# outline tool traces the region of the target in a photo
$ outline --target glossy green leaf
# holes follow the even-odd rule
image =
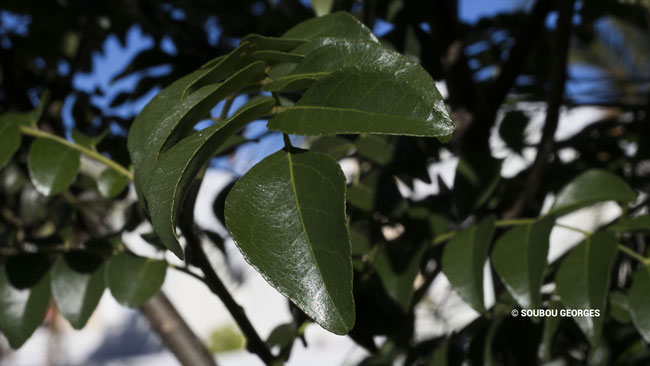
[[[222,63],[218,63],[213,69],[202,69],[180,79],[159,93],[143,110],[136,118],[131,128],[128,139],[128,147],[134,166],[136,189],[142,194],[153,172],[155,164],[163,150],[172,146],[186,135],[200,119],[208,115],[210,111],[219,101],[249,85],[255,81],[264,78],[264,63],[260,61],[253,63],[244,55],[230,63],[225,67],[221,67]],[[218,75],[213,75],[215,79],[227,78],[223,83],[209,84],[182,97],[185,89],[208,72],[218,70]],[[238,66],[244,67],[235,73]]]
[[[270,284],[287,297],[325,329],[337,334],[344,334],[351,330],[355,321],[354,302],[352,294],[352,268],[350,242],[345,215],[345,178],[337,162],[327,155],[295,149],[277,151],[255,166],[236,183],[227,197],[225,207],[226,225],[238,247],[248,262],[261,273]]]
[[[650,267],[646,266],[642,266],[634,275],[631,288],[630,287],[628,300],[630,313],[633,323],[647,342],[650,342]]]
[[[51,273],[51,283],[52,295],[60,312],[76,330],[83,328],[97,306],[105,289],[103,258],[81,252],[71,252],[60,257],[54,266]]]
[[[632,232],[641,231],[650,232],[650,215],[647,214],[636,217],[627,219],[622,219],[607,229],[617,232]]]
[[[270,50],[265,50],[263,51],[256,51],[252,53],[252,57],[256,60],[260,60],[268,62],[289,62],[293,63],[298,62],[303,59],[304,56],[299,54],[285,52]]]
[[[25,289],[17,289],[10,283],[6,273],[4,265],[0,265],[0,330],[7,338],[11,347],[16,349],[23,345],[26,341],[42,323],[50,302],[50,283],[49,276],[44,276],[36,285],[31,288]]]
[[[396,268],[392,262],[390,254],[385,251],[379,253],[375,258],[374,266],[389,296],[406,312],[408,312],[414,288],[414,281],[419,271],[419,267],[422,260],[422,257],[428,246],[423,244],[413,255],[409,263],[403,268]]]
[[[124,252],[112,257],[108,264],[106,271],[106,283],[114,298],[123,305],[134,308],[140,306],[159,291],[164,281],[167,267],[167,262],[163,260],[157,260],[136,256],[132,254]]]
[[[479,312],[485,312],[483,282],[483,270],[488,254],[488,249],[494,231],[495,217],[491,215],[482,220],[478,225],[457,232],[445,246],[442,258],[442,269],[454,289],[462,299]]]
[[[97,182],[97,186],[100,193],[103,196],[107,198],[112,198],[116,196],[122,192],[126,187],[128,183],[128,178],[122,174],[111,168],[107,168],[101,173],[99,178]]]
[[[496,188],[501,177],[502,160],[493,158],[489,155],[470,155],[464,157],[459,160],[456,170],[453,189],[454,207],[459,218],[463,219],[469,215],[484,204],[492,194]]]
[[[365,40],[366,41],[379,42],[369,29],[353,16],[346,12],[337,12],[328,15],[307,20],[295,26],[286,32],[282,38],[309,40],[326,37]]]
[[[0,123],[0,168],[4,167],[14,154],[20,146],[21,139],[19,127],[14,123],[8,122]]]
[[[533,309],[541,308],[541,295],[540,290],[542,283],[544,272],[546,268],[550,234],[554,224],[553,218],[546,218],[531,224],[516,226],[500,237],[496,243],[491,256],[492,264],[509,291],[521,307]]]
[[[48,196],[59,194],[65,190],[75,181],[80,164],[80,153],[56,141],[44,138],[38,138],[30,145],[28,164],[29,174],[32,182],[37,191],[42,194]]]
[[[256,103],[248,106],[244,109],[239,111],[232,117],[187,137],[163,154],[155,165],[150,179],[157,184],[152,184],[145,190],[148,201],[149,210],[154,228],[166,247],[179,257],[183,259],[183,253],[176,234],[176,223],[179,212],[179,208],[190,182],[198,172],[209,160],[213,154],[230,136],[250,122],[263,116],[269,112],[274,105],[274,98],[268,98],[258,99]]]
[[[608,201],[617,201],[623,203],[628,203],[635,200],[636,194],[624,180],[613,174],[607,171],[599,169],[591,169],[580,175],[574,179],[559,192],[548,214],[551,215],[559,216],[599,202]]]
[[[295,49],[292,53],[304,56],[290,72],[264,86],[263,90],[272,91],[293,91],[309,87],[315,81],[321,79],[338,70],[357,67],[361,65],[368,69],[398,75],[406,72],[411,75],[403,79],[417,80],[421,79],[425,81],[430,78],[424,70],[404,56],[388,49],[374,42],[356,40],[329,38],[321,38],[307,43]]]
[[[334,72],[313,84],[296,104],[275,116],[268,124],[269,129],[291,134],[306,135],[328,135],[352,133],[396,134],[418,136],[445,136],[453,133],[454,127],[433,81],[423,69],[419,78],[418,72],[411,72],[406,68],[396,76],[393,72],[387,72],[357,68],[346,68]],[[410,71],[416,70],[414,65]]]
[[[593,346],[598,345],[601,336],[606,298],[611,269],[617,252],[617,243],[613,233],[607,231],[603,231],[590,236],[573,249],[562,262],[555,277],[556,288],[563,304],[568,309],[599,309],[601,317],[577,317],[573,318]]]
[[[317,17],[320,17],[326,15],[330,13],[334,4],[334,0],[311,0],[312,7]]]

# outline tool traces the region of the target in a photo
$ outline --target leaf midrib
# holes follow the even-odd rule
[[[323,273],[317,260],[309,238],[309,234],[305,225],[296,187],[296,183],[294,175],[292,158],[290,152],[287,152],[288,166],[289,164],[290,182],[295,201],[298,214],[302,229],[305,234],[305,238],[307,242],[307,248],[308,247],[315,265],[321,278]],[[323,285],[328,296],[337,314],[339,319],[345,326],[345,322],[339,311],[338,307],[334,303],[333,298],[328,287],[326,282],[323,280]]]

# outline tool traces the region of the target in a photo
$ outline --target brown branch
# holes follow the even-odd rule
[[[161,338],[167,347],[177,358],[181,365],[217,366],[214,356],[210,353],[203,343],[193,332],[162,291],[142,305],[140,309],[143,314],[148,320],[152,328]]]
[[[503,218],[507,219],[517,217],[521,214],[525,207],[534,197],[538,190],[549,160],[553,154],[554,138],[558,124],[560,108],[563,102],[567,70],[568,54],[571,36],[572,20],[575,0],[565,0],[560,2],[559,16],[555,33],[556,51],[552,60],[550,80],[551,82],[545,123],[541,140],[539,144],[537,153],[523,189],[511,207],[504,213]]]
[[[247,339],[247,349],[251,352],[259,356],[266,365],[272,365],[276,359],[272,354],[266,343],[262,340],[246,315],[244,310],[234,299],[217,274],[212,267],[202,247],[198,241],[193,244],[193,253],[198,264],[204,273],[206,283],[211,291],[218,296],[230,313]]]
[[[196,232],[196,228],[194,222],[194,207],[200,185],[196,180],[187,195],[185,203],[179,224],[181,231],[187,242],[187,251],[191,253],[191,257],[188,252],[188,260],[191,258],[193,264],[197,265],[203,272],[206,285],[214,294],[218,296],[237,324],[247,340],[247,349],[252,353],[256,354],[267,366],[271,366],[279,359],[273,356],[270,349],[261,338],[251,323],[244,310],[235,300],[218,275],[212,266],[201,244],[201,242]]]

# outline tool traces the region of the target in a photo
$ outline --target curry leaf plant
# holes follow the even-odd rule
[[[274,287],[325,329],[338,334],[348,333],[355,324],[355,310],[352,292],[352,267],[350,241],[345,211],[345,178],[337,162],[327,155],[302,150],[292,147],[286,135],[384,134],[435,137],[445,140],[454,132],[454,126],[432,78],[423,68],[406,57],[381,45],[364,25],[348,13],[336,13],[302,22],[278,38],[253,35],[243,38],[235,50],[206,64],[199,70],[178,80],[158,94],[137,117],[130,130],[128,146],[134,166],[135,184],[139,199],[148,212],[156,232],[164,246],[183,260],[184,252],[176,229],[184,200],[195,178],[227,140],[253,120],[268,119],[268,129],[285,133],[286,146],[254,167],[239,180],[226,200],[225,216],[227,227],[245,258]],[[229,117],[225,117],[212,126],[195,133],[193,127],[219,102],[243,94],[249,96],[251,101]]]

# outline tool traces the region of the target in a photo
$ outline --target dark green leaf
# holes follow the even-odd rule
[[[58,194],[67,189],[69,185],[75,181],[80,164],[80,153],[56,141],[44,138],[38,138],[31,144],[29,154],[28,165],[31,181],[38,192],[44,195],[49,196]]]
[[[18,289],[23,289],[32,287],[38,283],[46,274],[51,268],[53,261],[49,255],[41,253],[18,254],[8,257],[5,262],[5,269],[8,279],[12,286]]]
[[[563,317],[555,316],[544,317],[544,328],[542,337],[542,341],[540,345],[540,349],[539,353],[545,363],[552,360],[552,353],[551,353],[553,341],[555,339],[555,335],[559,327]],[[562,305],[559,301],[551,300],[548,305],[548,309],[560,311]]]
[[[431,86],[424,87],[422,80],[401,80],[393,74],[376,71],[365,71],[355,68],[348,68],[333,73],[315,83],[295,105],[286,109],[269,121],[268,128],[290,134],[307,135],[329,135],[351,133],[367,133],[424,136],[446,136],[453,132],[454,126],[449,117],[430,77]]]
[[[214,151],[232,135],[248,123],[268,113],[274,105],[274,98],[267,97],[262,99],[242,110],[230,118],[187,137],[163,154],[155,165],[150,178],[152,182],[157,182],[144,189],[148,200],[149,210],[154,228],[167,248],[179,257],[184,258],[176,233],[176,223],[179,212],[179,208],[190,182],[198,172],[209,160],[212,156]]]
[[[85,147],[92,149],[104,139],[109,133],[109,129],[107,128],[97,136],[92,137],[84,134],[76,129],[72,129],[71,136],[74,142]]]
[[[419,267],[422,260],[422,256],[427,249],[427,245],[422,245],[412,256],[407,266],[398,271],[392,263],[390,255],[385,251],[379,253],[375,258],[374,266],[387,292],[394,301],[401,306],[405,313],[408,312],[414,287],[414,281],[419,271]]]
[[[167,267],[167,261],[140,257],[124,252],[112,257],[108,264],[106,271],[106,283],[114,298],[123,305],[134,308],[138,307],[145,303],[148,299],[157,293],[164,281]]]
[[[264,63],[260,61],[250,64],[231,76],[228,72],[242,64],[249,64],[243,55],[237,62],[220,69],[221,62],[212,69],[202,69],[180,79],[159,93],[143,110],[136,118],[130,130],[128,141],[128,147],[134,166],[136,188],[139,193],[143,192],[153,172],[155,164],[165,147],[170,147],[184,137],[200,119],[207,115],[212,108],[221,100],[245,87],[256,80],[264,78]],[[220,79],[229,76],[223,83],[207,85],[183,97],[184,90],[191,84],[212,70],[218,70]]]
[[[0,168],[4,167],[5,164],[10,160],[13,155],[19,148],[21,139],[19,127],[15,123],[7,122],[0,122]]]
[[[282,38],[298,39],[303,40],[310,40],[327,37],[337,38],[354,39],[376,42],[379,42],[369,29],[348,12],[337,12],[326,16],[310,19],[295,26],[286,32]]]
[[[650,343],[650,267],[646,266],[642,266],[634,275],[631,287],[629,291],[629,308],[631,317],[634,324],[646,341]]]
[[[289,151],[281,150],[263,160],[237,181],[227,198],[225,208],[226,224],[240,250],[248,262],[260,272],[270,284],[287,297],[325,329],[337,334],[346,334],[353,326],[355,321],[354,302],[352,295],[352,268],[350,242],[345,215],[345,178],[337,162],[327,155],[293,149]]]
[[[122,174],[111,168],[106,168],[101,174],[97,182],[97,186],[99,191],[104,197],[108,198],[112,198],[116,196],[122,192],[128,183],[128,179]]]
[[[394,151],[394,146],[388,141],[387,136],[371,135],[362,135],[356,140],[355,145],[358,153],[363,156],[376,163],[382,165],[386,165],[393,159]]]
[[[252,44],[254,49],[258,51],[260,50],[285,51],[290,51],[301,45],[305,43],[306,40],[302,39],[291,39],[288,37],[284,37],[280,38],[264,36],[256,34],[250,34],[245,37],[241,40],[241,44],[246,42]]]
[[[320,152],[331,156],[337,160],[342,158],[348,155],[350,151],[353,147],[352,143],[348,140],[344,138],[337,136],[323,136],[315,139],[311,144],[310,149],[311,151]]]
[[[630,311],[629,302],[628,296],[623,293],[619,291],[612,291],[609,296],[609,312],[613,318],[622,323],[629,323],[631,319]]]
[[[303,59],[304,56],[299,54],[283,52],[271,50],[266,50],[264,51],[256,51],[252,53],[252,57],[256,60],[260,60],[270,62],[289,62],[293,63],[298,62]]]
[[[488,199],[496,187],[501,177],[501,172],[502,160],[495,159],[489,155],[472,155],[461,158],[458,163],[454,180],[453,192],[454,198],[454,205],[458,216],[461,220],[466,217],[484,204]]]
[[[487,259],[488,249],[494,230],[495,217],[492,215],[487,217],[477,225],[457,232],[445,247],[442,258],[442,269],[455,291],[459,294],[461,298],[479,312],[485,312],[483,284],[483,273],[484,265]]]
[[[289,358],[293,344],[295,340],[298,335],[298,331],[294,322],[290,322],[288,323],[280,324],[273,329],[269,335],[265,343],[271,348],[278,347],[280,351],[280,356],[281,354],[286,361]]]
[[[617,176],[607,171],[599,169],[592,169],[578,176],[563,188],[558,194],[548,214],[550,215],[559,216],[599,202],[614,200],[623,203],[627,203],[635,200],[636,195],[626,182]]]
[[[585,335],[591,344],[595,346],[599,343],[601,335],[607,291],[609,282],[611,268],[617,252],[617,243],[613,233],[605,231],[590,236],[573,249],[563,261],[559,268],[555,279],[557,291],[561,298],[562,302],[567,309],[599,309],[601,316],[597,317],[577,317],[573,318]]]
[[[650,215],[647,214],[636,217],[628,219],[622,219],[618,222],[610,227],[608,229],[617,232],[628,232],[643,231],[647,232],[650,231]]]
[[[554,224],[553,218],[546,218],[531,224],[517,226],[511,229],[499,238],[494,247],[491,258],[495,269],[514,298],[522,308],[541,308],[541,295],[540,290],[547,261],[550,234]]]
[[[51,281],[52,295],[60,312],[76,330],[83,328],[99,302],[105,289],[104,276],[104,267],[102,258],[82,252],[76,253],[72,252],[60,257],[53,269],[51,275]]]
[[[10,283],[5,271],[5,267],[0,264],[0,330],[7,338],[12,348],[17,349],[28,339],[43,321],[50,302],[50,283],[49,276],[44,276],[36,285],[29,289],[17,289]]]

